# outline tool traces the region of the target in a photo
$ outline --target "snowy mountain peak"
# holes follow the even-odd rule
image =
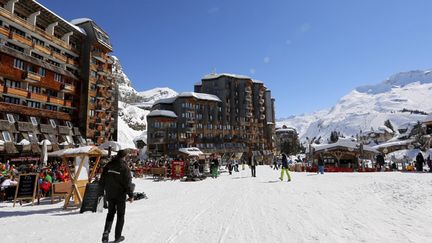
[[[332,131],[337,131],[346,136],[355,136],[362,131],[366,131],[372,128],[376,130],[383,126],[385,121],[389,120],[396,129],[410,123],[418,121],[423,121],[432,111],[432,102],[426,102],[432,98],[432,73],[429,71],[413,71],[395,74],[387,80],[379,84],[360,87],[352,91],[343,97],[330,110],[323,110],[310,114],[295,116],[278,122],[278,126],[285,125],[291,127],[295,127],[299,133],[300,139],[305,140],[306,137],[321,137],[325,139],[329,137]]]
[[[421,70],[416,70],[414,71],[402,72],[391,76],[386,80],[379,84],[375,85],[367,85],[359,87],[356,89],[358,92],[365,93],[376,94],[381,93],[388,92],[394,87],[403,87],[410,84],[414,82],[418,82],[421,84],[432,83],[432,70],[423,71]]]

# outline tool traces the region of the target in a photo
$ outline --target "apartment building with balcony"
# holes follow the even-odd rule
[[[190,92],[184,92],[175,97],[156,101],[147,117],[148,131],[147,138],[149,157],[159,157],[164,155],[168,155],[173,157],[177,155],[180,148],[193,147],[199,147],[203,152],[212,153],[223,153],[227,148],[223,147],[222,143],[224,132],[221,123],[220,111],[222,102],[217,96],[206,94]]]
[[[107,35],[92,21],[84,21],[74,24],[65,20],[34,0],[0,0],[0,157],[6,159],[20,156],[37,157],[40,152],[40,144],[44,139],[49,141],[49,151],[88,143],[85,138],[91,138],[95,144],[106,139],[114,139],[116,130],[115,117],[116,109],[111,107],[117,101],[112,95],[115,91],[115,84],[111,79],[110,59],[106,54],[112,51]],[[98,129],[96,120],[93,126],[88,120],[100,118],[106,128],[101,129],[110,133],[101,133]],[[91,82],[91,69],[97,73],[94,87]],[[98,89],[98,80],[108,83],[102,89]],[[105,116],[96,112],[98,108],[104,109]],[[101,57],[101,59],[92,61],[95,57]],[[90,61],[96,65],[93,70]],[[100,35],[98,31],[105,35]],[[93,132],[94,136],[89,136]]]
[[[221,111],[221,125],[226,128],[225,133],[232,139],[225,139],[223,143],[228,143],[233,140],[247,145],[248,149],[256,154],[265,155],[271,154],[275,147],[274,137],[275,135],[275,101],[271,94],[262,81],[255,80],[247,76],[223,73],[219,74],[213,74],[205,75],[200,82],[195,85],[194,90],[196,92],[212,94],[218,97],[222,100]]]

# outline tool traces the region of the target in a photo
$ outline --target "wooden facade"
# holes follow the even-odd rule
[[[0,157],[8,158],[17,151],[20,156],[24,154],[35,157],[40,151],[40,142],[45,139],[51,142],[50,149],[58,149],[63,147],[74,146],[87,143],[85,138],[93,133],[93,143],[102,142],[112,137],[111,132],[115,122],[112,105],[108,102],[113,100],[109,92],[103,94],[99,99],[105,99],[104,106],[99,108],[104,109],[104,114],[113,114],[108,117],[103,117],[107,122],[103,122],[105,133],[89,128],[89,121],[97,121],[91,119],[88,101],[98,99],[96,92],[94,99],[89,96],[90,92],[93,88],[90,84],[90,60],[92,51],[85,46],[92,46],[103,51],[106,62],[96,70],[105,79],[112,74],[108,53],[112,51],[110,45],[102,45],[104,48],[97,48],[98,42],[90,38],[93,36],[82,29],[64,20],[38,3],[30,0],[10,1],[0,0],[0,122],[10,126],[0,126],[1,139],[7,145],[0,147]],[[110,82],[111,90],[115,88],[115,83]],[[30,147],[26,141],[31,141]],[[80,115],[85,112],[85,116]]]

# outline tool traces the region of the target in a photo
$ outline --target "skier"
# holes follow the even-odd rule
[[[115,231],[115,242],[122,242],[125,238],[122,234],[126,204],[126,194],[130,198],[128,199],[132,204],[133,200],[133,194],[134,186],[132,183],[130,170],[126,164],[124,159],[128,153],[124,150],[120,150],[117,154],[104,168],[99,184],[99,196],[103,195],[105,190],[106,195],[105,195],[108,202],[108,213],[106,219],[102,240],[102,242],[107,243],[109,239],[109,235],[113,222],[115,214],[117,213],[117,219]]]
[[[234,165],[234,170],[235,172],[239,172],[239,166],[238,161],[234,158],[236,157],[233,157]]]
[[[417,172],[422,172],[423,170],[423,165],[425,161],[423,156],[421,152],[420,151],[416,157],[416,168]]]
[[[288,182],[292,181],[291,180],[290,174],[289,173],[288,160],[286,155],[284,154],[282,154],[282,162],[281,175],[279,179],[283,182],[284,172],[286,173],[288,178]]]
[[[226,167],[228,169],[229,175],[232,175],[233,167],[233,163],[232,159],[229,159]]]
[[[256,161],[255,157],[252,153],[251,151],[249,154],[249,164],[251,168],[251,173],[252,177],[256,177]]]
[[[278,164],[277,160],[278,160],[276,156],[273,161],[273,170],[278,170]]]
[[[324,174],[324,161],[321,156],[319,156],[318,163],[318,169],[317,174],[322,173],[320,174]]]

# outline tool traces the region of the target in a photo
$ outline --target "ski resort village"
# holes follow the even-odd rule
[[[430,22],[430,15],[426,11],[432,4],[415,0],[418,6],[387,1],[378,4],[369,0],[359,3],[305,3],[299,0],[288,3],[252,1],[213,2],[209,1],[169,2],[145,1],[68,1],[0,0],[0,242],[245,242],[432,242],[432,71]]]

